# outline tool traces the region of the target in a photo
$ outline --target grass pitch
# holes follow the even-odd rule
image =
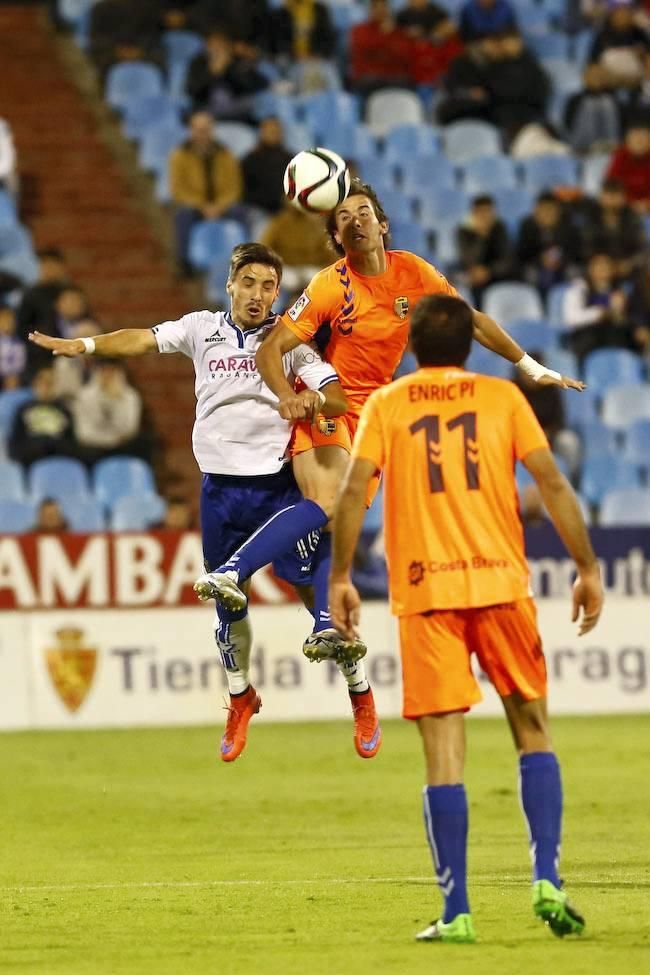
[[[351,727],[341,722],[276,726],[253,721],[247,751],[232,767],[216,761],[217,730],[210,728],[97,732],[8,734],[0,737],[1,802],[0,811],[0,972],[55,975],[383,975],[459,974],[501,975],[544,970],[555,975],[641,975],[650,972],[650,930],[647,911],[650,870],[650,717],[555,720],[555,739],[563,765],[566,799],[563,871],[571,895],[588,920],[584,938],[559,942],[531,915],[528,856],[516,789],[516,763],[504,722],[481,720],[469,722],[470,898],[480,943],[475,946],[422,945],[411,941],[415,932],[440,912],[421,820],[421,762],[417,730],[403,722],[385,722],[383,749],[375,760],[363,762],[352,752]]]

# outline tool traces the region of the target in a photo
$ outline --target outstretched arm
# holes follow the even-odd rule
[[[42,334],[36,331],[29,333],[29,341],[42,348],[50,350],[54,356],[75,357],[91,351],[102,357],[125,357],[141,355],[159,350],[153,331],[147,328],[140,329],[126,329],[100,335],[90,339],[61,339]],[[86,343],[90,344],[88,348]]]

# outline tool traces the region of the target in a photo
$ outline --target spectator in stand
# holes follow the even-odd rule
[[[125,61],[144,60],[162,64],[161,31],[160,13],[158,0],[138,0],[137,4],[129,0],[102,0],[90,7],[89,34],[89,54],[103,77],[112,64]]]
[[[84,291],[75,285],[66,285],[57,296],[55,303],[55,334],[62,338],[68,338],[73,337],[79,322],[87,318],[89,313],[87,298]]]
[[[243,202],[250,211],[253,218],[268,217],[278,212],[282,207],[284,198],[283,187],[283,178],[285,169],[293,154],[285,147],[281,122],[275,117],[268,117],[260,122],[257,145],[244,158],[241,163],[244,186]]]
[[[627,314],[634,330],[634,339],[637,346],[642,352],[645,358],[650,360],[650,262],[646,261],[640,269],[633,282],[627,305]]]
[[[21,406],[16,413],[9,436],[8,453],[11,458],[26,466],[38,460],[53,456],[78,456],[78,450],[73,431],[73,426],[71,414],[62,402],[56,398],[53,369],[40,369],[34,376],[31,384],[34,398]]]
[[[37,513],[37,520],[31,530],[33,533],[54,534],[58,534],[69,530],[69,526],[58,501],[51,498],[44,498],[40,503]]]
[[[440,124],[448,124],[454,121],[467,118],[477,119],[486,121],[490,119],[490,96],[487,83],[488,67],[487,41],[477,40],[466,46],[465,50],[451,62],[444,83],[444,95],[437,109],[437,119]]]
[[[270,220],[260,238],[260,242],[277,252],[283,260],[283,288],[290,292],[302,290],[318,270],[331,263],[333,258],[320,217],[297,208],[286,201],[282,210]]]
[[[480,309],[485,288],[491,284],[512,277],[512,255],[506,227],[498,215],[493,199],[488,195],[480,195],[473,199],[470,211],[459,227],[457,233],[461,277],[471,290],[474,306]]]
[[[574,152],[581,154],[609,151],[619,142],[621,130],[621,111],[614,90],[610,85],[606,71],[598,64],[587,65],[583,73],[584,89],[569,98],[564,112],[564,126]]]
[[[575,280],[568,288],[564,298],[563,318],[566,325],[572,330],[567,340],[568,347],[579,357],[583,358],[594,349],[606,347],[624,347],[638,352],[639,346],[635,337],[635,329],[629,318],[625,292],[616,281],[614,263],[608,254],[593,254],[589,261],[585,278]]]
[[[222,29],[239,44],[255,48],[266,47],[270,12],[268,0],[199,0],[195,3],[188,3],[187,27],[205,35],[214,28]]]
[[[524,126],[544,122],[546,105],[551,92],[548,76],[533,53],[526,49],[521,35],[515,28],[495,37],[488,38],[485,43],[488,59],[485,82],[489,95],[490,110],[489,115],[491,121],[504,132],[508,141],[512,141]]]
[[[627,278],[647,260],[646,248],[648,243],[643,223],[637,212],[626,202],[624,189],[621,183],[616,180],[606,180],[603,185],[598,200],[593,202],[587,216],[584,231],[585,250],[587,255],[594,253],[606,253],[615,261],[615,275],[620,278]]]
[[[640,121],[631,124],[626,133],[624,144],[615,151],[611,159],[606,178],[617,180],[623,185],[627,201],[642,213],[650,213],[650,124]]]
[[[543,297],[553,285],[564,282],[578,268],[581,249],[580,237],[570,215],[559,200],[551,192],[543,192],[538,198],[533,212],[522,221],[519,231],[516,249],[517,258],[524,280],[538,288]]]
[[[624,110],[624,114],[627,128],[634,123],[640,123],[650,126],[650,52],[646,52],[643,59],[643,75],[637,88],[632,91],[626,104]]]
[[[142,405],[140,394],[129,384],[122,359],[97,359],[92,380],[80,390],[73,406],[75,432],[77,440],[83,451],[83,458],[90,464],[113,454],[133,454],[148,457],[149,449],[144,438],[140,436]]]
[[[235,216],[241,215],[232,209],[241,201],[242,189],[242,177],[239,161],[230,151],[214,139],[215,126],[211,115],[205,112],[196,112],[190,118],[190,139],[172,152],[169,160],[170,192],[176,207],[175,219],[178,261],[183,273],[191,274],[188,258],[189,237],[193,225],[200,220],[217,220],[230,215]]]
[[[334,56],[337,38],[327,6],[317,0],[284,0],[283,6],[270,12],[267,24],[267,33],[270,52],[289,61],[311,58],[322,58],[328,60]]]
[[[14,389],[20,385],[21,377],[25,370],[27,359],[27,351],[26,344],[16,334],[16,319],[15,312],[11,307],[0,305],[0,391]]]
[[[397,26],[407,31],[412,37],[426,38],[437,44],[456,34],[457,28],[447,9],[428,0],[407,0],[407,4],[398,13],[396,19]]]
[[[38,281],[24,292],[17,314],[18,330],[19,336],[26,341],[28,334],[36,328],[45,334],[56,335],[56,300],[61,292],[69,283],[68,271],[62,253],[56,248],[49,248],[38,251],[39,267]]]
[[[4,189],[13,194],[17,193],[18,185],[18,179],[16,161],[16,152],[11,129],[6,119],[0,118],[0,189]]]
[[[409,77],[416,86],[428,86],[437,85],[447,72],[450,64],[460,53],[463,49],[456,25],[445,8],[426,0],[408,0],[407,6],[398,12],[396,20],[397,27],[405,31],[411,39],[412,45],[409,61]]]
[[[405,31],[397,27],[388,0],[371,0],[368,20],[352,28],[349,41],[350,85],[354,91],[366,96],[385,87],[410,87],[410,55],[412,44],[410,39]]]
[[[517,19],[512,5],[506,0],[468,0],[461,9],[460,16],[460,32],[463,40],[469,42],[489,35],[500,34],[517,26]]]
[[[613,88],[633,88],[638,85],[643,73],[643,56],[650,48],[650,42],[647,32],[636,21],[638,8],[634,0],[609,0],[607,15],[603,24],[595,35],[589,56],[589,62],[599,64],[605,73],[609,86]]]
[[[269,80],[257,67],[255,57],[237,54],[235,45],[230,37],[222,30],[213,29],[206,37],[206,49],[193,57],[188,68],[185,89],[192,102],[193,110],[210,112],[215,118],[248,123],[252,122],[253,96],[268,87]]]

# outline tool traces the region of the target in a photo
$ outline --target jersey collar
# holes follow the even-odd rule
[[[236,333],[239,347],[244,349],[245,345],[245,339],[247,335],[254,333],[265,327],[275,324],[277,317],[274,312],[269,316],[256,327],[243,331],[234,321],[229,310],[224,315],[225,320],[228,325],[233,328]]]

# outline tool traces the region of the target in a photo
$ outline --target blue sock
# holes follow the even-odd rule
[[[329,519],[321,507],[311,500],[303,500],[276,513],[249,538],[218,571],[235,570],[239,573],[239,580],[246,580],[256,571],[279,557],[288,553],[298,541],[326,525]]]
[[[446,902],[442,921],[449,922],[460,913],[469,913],[466,880],[466,860],[468,825],[468,810],[467,799],[464,784],[425,787],[423,794],[425,827],[439,886]]]
[[[332,537],[330,532],[322,532],[312,563],[312,584],[314,592],[314,632],[330,628],[331,622],[328,599],[329,578],[331,563],[331,557]]]
[[[556,886],[560,885],[558,873],[562,812],[562,789],[559,763],[555,755],[549,752],[536,752],[522,755],[519,760],[521,801],[529,830],[531,856],[533,863],[533,881],[544,879],[548,880]]]

